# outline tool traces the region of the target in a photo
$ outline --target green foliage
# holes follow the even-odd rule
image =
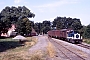
[[[34,28],[37,33],[38,35],[39,33],[39,28],[38,23],[35,23],[34,26]]]
[[[43,21],[43,26],[50,26],[50,24],[51,26],[50,21],[45,21],[47,20]]]
[[[71,25],[74,30],[80,30],[82,27],[82,23],[81,25],[80,19],[78,19],[74,18],[72,24]]]
[[[82,25],[84,26],[79,30],[78,30],[82,36],[84,39],[85,37],[86,32],[85,34],[86,31],[86,26]]]
[[[90,24],[86,26],[82,26],[84,27],[82,28],[79,30],[78,30],[81,34],[83,37],[83,39],[90,39]]]
[[[47,20],[43,21],[42,25],[42,29],[43,33],[47,34],[48,31],[51,30],[51,25],[50,21],[45,21]]]
[[[90,39],[84,39],[84,42],[88,44],[90,44]]]
[[[80,19],[76,19],[76,18],[73,19],[69,17],[70,18],[62,17],[58,17],[56,18],[55,18],[53,22],[53,26],[51,27],[56,27],[58,29],[64,29],[71,28],[75,30],[78,30],[82,28],[82,23],[81,25]]]
[[[30,10],[24,6],[21,7],[21,6],[15,7],[13,5],[12,7],[7,6],[1,11],[1,13],[0,13],[0,33],[2,33],[3,32],[6,33],[11,26],[11,24],[15,24],[21,22],[24,18],[32,18],[32,17],[35,17],[35,14],[31,13]],[[29,30],[29,27],[28,27],[29,25],[28,24],[31,24],[28,21],[27,24],[28,26],[25,26],[23,25],[24,24],[24,21],[22,23],[18,24],[18,26],[20,25],[20,26],[23,26],[23,27],[18,27],[20,31],[18,31],[18,32],[23,34],[24,32],[21,31],[20,29],[23,29],[23,31],[25,30],[25,27],[27,31],[27,33],[29,33],[31,28]],[[26,22],[26,21],[25,22]],[[27,28],[26,27],[27,27]]]
[[[90,38],[90,23],[86,28],[85,32],[84,33],[84,37],[86,38]]]
[[[63,28],[62,23],[61,21],[57,21],[56,28],[59,30]]]
[[[17,27],[16,31],[20,34],[23,35],[26,34],[24,35],[29,35],[31,33],[32,29],[31,24],[31,20],[30,22],[28,18],[23,18],[25,19],[18,20],[17,25],[16,29]]]
[[[50,26],[45,26],[47,27],[42,28],[43,33],[46,34],[47,34],[48,31],[52,29],[51,28]]]
[[[51,22],[49,21],[45,21],[47,20],[43,21],[42,23],[35,23],[34,27],[35,31],[39,34],[43,34],[41,33],[47,34],[48,31],[51,30]]]

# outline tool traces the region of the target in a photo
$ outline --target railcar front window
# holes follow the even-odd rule
[[[74,31],[72,31],[68,33],[68,37],[74,37]]]

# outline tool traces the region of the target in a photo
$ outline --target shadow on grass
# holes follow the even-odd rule
[[[24,46],[20,43],[18,42],[20,41],[3,41],[1,42],[0,43],[0,52],[3,52],[9,49],[12,49],[17,47]]]

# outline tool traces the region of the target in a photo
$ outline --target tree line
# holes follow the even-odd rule
[[[28,18],[36,17],[35,16],[35,14],[30,11],[27,7],[23,6],[22,7],[20,6],[16,7],[12,6],[13,7],[6,6],[0,13],[0,34],[3,33],[7,33],[8,29],[12,27],[11,26],[13,23],[16,27],[16,32],[18,32],[18,34],[22,34],[21,35],[30,33],[31,31],[31,26],[34,24],[31,20],[30,22]]]
[[[27,7],[23,6],[22,7],[20,6],[16,7],[12,6],[13,7],[6,6],[0,13],[0,34],[3,33],[7,33],[8,30],[11,26],[13,23],[16,27],[16,30],[15,30],[18,34],[25,35],[29,35],[31,32],[33,27],[37,33],[38,34],[43,34],[41,33],[46,34],[48,34],[46,33],[50,30],[53,30],[58,29],[58,30],[62,29],[66,29],[71,28],[80,32],[84,38],[90,38],[89,34],[90,36],[90,25],[86,26],[83,26],[81,23],[80,19],[68,17],[69,18],[63,17],[56,17],[52,22],[48,20],[44,20],[43,22],[38,23],[34,23],[34,21],[30,21],[29,18],[35,17],[35,14],[30,11]]]

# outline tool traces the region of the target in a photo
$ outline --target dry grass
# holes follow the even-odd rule
[[[90,39],[84,39],[83,41],[86,43],[90,44]]]
[[[22,51],[13,53],[4,54],[2,58],[0,58],[0,60],[44,60],[43,56],[44,56],[42,52],[40,51],[38,51],[32,54],[28,54],[30,53],[26,51]]]
[[[50,57],[54,57],[55,55],[55,50],[53,45],[49,42],[48,41],[47,51]]]
[[[28,50],[29,48],[37,43],[37,38],[33,37],[27,37],[27,40],[29,41],[25,42],[24,46],[17,47],[13,49],[10,49],[4,52],[1,52],[0,55],[0,60],[30,60],[31,59],[31,55],[30,55]]]
[[[46,60],[44,59],[46,55],[45,56],[46,53],[44,51],[44,53],[40,50],[36,51],[35,51],[33,55],[32,53],[31,60]]]
[[[35,45],[37,42],[37,38],[32,37],[31,39],[31,37],[27,37],[27,40],[29,41],[25,42],[25,45],[26,47]]]
[[[0,60],[30,60],[30,54],[29,56],[28,52],[24,51],[22,51],[18,52],[8,53],[3,54],[2,57],[1,59],[0,57]]]
[[[33,55],[31,58],[31,60],[43,60],[41,56],[37,55]]]

